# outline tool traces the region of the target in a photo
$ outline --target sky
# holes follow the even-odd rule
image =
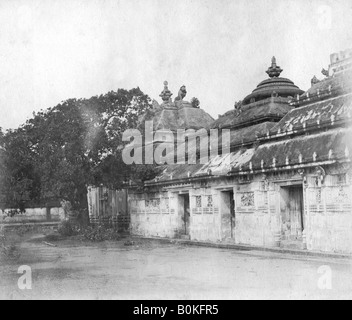
[[[169,88],[176,98],[180,86],[185,85],[188,91],[185,101],[197,96],[202,108],[215,118],[233,108],[235,101],[241,100],[255,89],[259,82],[267,78],[265,72],[270,65],[272,56],[276,56],[278,65],[284,70],[281,76],[289,78],[303,90],[307,90],[314,75],[322,79],[321,68],[328,68],[330,54],[352,47],[352,0],[157,0],[0,0],[0,127],[5,129],[19,127],[35,112],[52,107],[69,98],[87,98],[121,88],[129,89],[139,86],[144,93],[161,103],[160,95],[165,80],[169,81]]]

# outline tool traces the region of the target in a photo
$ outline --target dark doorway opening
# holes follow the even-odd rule
[[[230,190],[222,191],[221,194],[221,215],[222,233],[222,237],[225,239],[234,239],[235,237],[235,222],[236,224],[235,208],[234,193],[232,189]]]
[[[184,235],[189,236],[190,232],[190,198],[188,192],[187,194],[183,194],[179,195],[179,205],[181,220],[182,221],[180,233]]]
[[[234,197],[234,193],[235,192],[231,191],[229,193],[230,206],[231,222],[231,238],[234,238],[235,230],[235,206]]]
[[[305,223],[304,218],[303,186],[302,185],[295,185],[289,186],[281,187],[281,199],[280,203],[281,215],[281,236],[282,242],[285,246],[285,244],[294,246],[294,245],[302,242],[302,234],[304,230]]]

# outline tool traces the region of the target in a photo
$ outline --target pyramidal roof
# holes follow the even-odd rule
[[[154,131],[159,130],[167,130],[176,131],[179,129],[193,129],[197,130],[203,128],[208,129],[214,120],[211,116],[202,109],[197,106],[197,104],[192,104],[189,102],[183,100],[186,93],[185,86],[182,86],[177,97],[173,103],[170,97],[173,95],[168,88],[168,84],[165,80],[164,85],[164,89],[160,95],[164,103],[160,104],[154,100],[153,103],[153,109],[146,112],[141,118],[139,122],[139,128],[144,127],[144,123],[147,121],[153,121],[153,127]]]

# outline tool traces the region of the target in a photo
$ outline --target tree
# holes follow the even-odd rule
[[[28,148],[29,142],[27,132],[22,128],[15,130],[11,130],[1,137],[1,181],[0,192],[2,200],[1,201],[3,208],[6,204],[7,207],[18,208],[22,211],[24,210],[23,205],[24,201],[37,198],[37,189],[38,177],[35,176],[33,159],[32,157],[30,148]]]
[[[125,130],[132,128],[136,128],[139,116],[151,108],[150,98],[138,88],[129,90],[119,89],[100,96],[95,96],[89,99],[69,99],[52,108],[37,113],[21,127],[0,136],[3,146],[1,157],[4,161],[4,173],[5,195],[7,203],[26,200],[44,201],[54,198],[70,201],[74,209],[87,209],[87,186],[91,184],[96,185],[102,184],[114,188],[122,187],[125,180],[130,178],[137,171],[132,166],[128,166],[122,162],[122,152],[123,146],[122,135]],[[143,173],[148,178],[152,175],[153,169],[149,166],[144,169],[139,167],[139,177],[143,177]]]
[[[5,199],[5,176],[6,172],[5,165],[5,159],[4,140],[4,135],[2,131],[2,128],[0,128],[0,209],[3,209],[6,200]]]

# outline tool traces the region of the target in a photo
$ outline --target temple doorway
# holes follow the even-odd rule
[[[304,217],[303,188],[302,185],[293,185],[289,186],[282,186],[280,192],[281,228],[281,242],[282,246],[287,247],[295,247],[300,248],[303,240],[302,236],[304,229],[305,222]]]
[[[233,189],[229,190],[223,191],[220,192],[221,202],[221,216],[222,234],[222,238],[225,239],[234,239],[235,237],[235,209],[234,194]]]
[[[189,236],[190,234],[190,200],[189,193],[184,193],[186,194],[180,194],[179,197],[179,212],[181,219],[181,223],[180,234],[182,235]]]

